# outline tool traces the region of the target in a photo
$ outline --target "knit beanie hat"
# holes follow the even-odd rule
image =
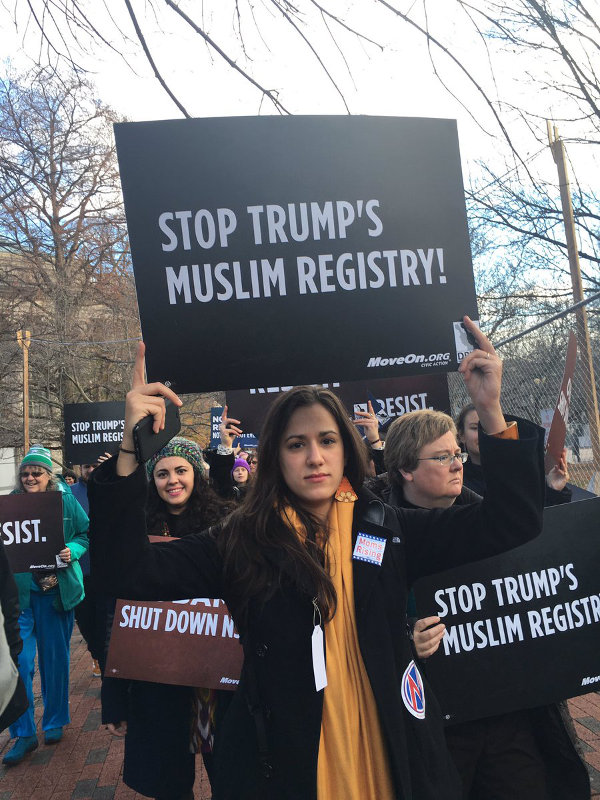
[[[249,473],[250,471],[250,467],[246,460],[241,458],[237,458],[234,462],[233,469],[232,467],[231,474],[233,475],[234,470],[241,467],[241,468],[245,468]]]
[[[40,445],[33,445],[24,457],[20,465],[20,469],[27,465],[32,466],[37,466],[42,467],[51,473],[53,468],[50,450]]]
[[[170,442],[153,456],[146,463],[147,477],[151,478],[156,465],[161,459],[169,457],[180,457],[188,461],[203,478],[205,474],[205,464],[202,450],[199,445],[192,441],[182,437],[174,437]]]

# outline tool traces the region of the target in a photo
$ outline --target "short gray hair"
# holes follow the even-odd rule
[[[443,412],[427,409],[408,413],[396,419],[389,428],[386,438],[384,461],[388,476],[392,483],[401,484],[400,470],[410,471],[416,469],[420,452],[423,447],[449,432],[457,435],[456,427],[451,417]]]

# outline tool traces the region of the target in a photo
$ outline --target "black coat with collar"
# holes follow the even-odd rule
[[[3,544],[0,540],[0,602],[4,619],[4,628],[7,642],[10,652],[10,656],[18,667],[18,657],[22,649],[23,645],[20,633],[19,618],[19,599],[17,587],[10,568]],[[0,717],[0,732],[17,720],[25,711],[29,705],[24,684],[19,676],[13,695]]]
[[[418,508],[406,500],[402,487],[396,484],[392,484],[389,479],[388,473],[383,473],[372,479],[367,482],[367,488],[383,501],[389,505],[404,508]],[[482,501],[482,496],[468,487],[463,486],[460,493],[455,500],[454,505],[463,505]]]
[[[523,426],[520,441],[505,441],[482,435],[481,447],[492,490],[483,503],[427,512],[390,508],[367,491],[360,491],[354,514],[353,537],[365,532],[386,540],[382,565],[353,561],[356,618],[359,645],[376,701],[397,799],[429,800],[461,798],[456,775],[445,749],[439,706],[424,679],[425,717],[418,720],[403,702],[402,677],[413,658],[406,626],[406,609],[408,588],[418,577],[515,547],[540,532],[543,489],[542,437],[537,426]],[[241,631],[245,660],[240,684],[225,717],[217,727],[213,800],[314,800],[323,694],[315,692],[311,653],[313,610],[311,596],[283,580],[269,600],[251,605],[246,628]],[[235,604],[223,579],[223,565],[217,540],[211,532],[199,533],[166,545],[147,543],[144,517],[145,479],[141,468],[127,478],[117,479],[111,459],[94,472],[90,495],[92,564],[110,594],[136,599],[168,599],[203,596],[224,598],[236,619]]]
[[[577,740],[566,702],[526,710],[515,714],[520,726],[529,722],[544,765],[549,800],[585,800],[590,798],[589,778],[583,759],[578,750]],[[481,753],[481,738],[484,734],[490,742],[496,743],[492,726],[499,720],[499,739],[502,747],[506,747],[501,721],[502,717],[498,716],[481,723],[477,720],[454,726],[454,730],[460,731],[455,743],[451,728],[447,729],[450,752],[456,747],[458,754],[458,766],[465,761],[465,751],[470,747],[473,754]],[[401,486],[390,483],[387,472],[369,481],[368,486],[375,495],[390,505],[406,508],[416,508],[405,497]],[[571,491],[558,492],[545,485],[545,506],[569,502]],[[455,505],[482,502],[482,495],[463,485],[460,495],[455,499]],[[483,471],[477,464],[477,480],[471,483],[484,493],[485,487]],[[509,768],[511,753],[510,749],[503,754],[505,768]],[[467,771],[472,762],[467,762]]]

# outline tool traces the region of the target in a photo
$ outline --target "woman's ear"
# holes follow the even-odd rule
[[[397,472],[402,479],[408,482],[412,482],[414,479],[413,475],[413,471],[404,470],[400,468]]]

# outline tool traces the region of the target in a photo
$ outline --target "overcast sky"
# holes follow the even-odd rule
[[[371,0],[331,0],[326,7],[343,12],[350,25],[378,44],[370,44],[330,23],[335,42],[317,13],[305,16],[303,30],[333,73],[351,114],[441,117],[457,118],[465,181],[476,170],[475,161],[482,161],[501,172],[513,165],[506,142],[480,94],[449,59],[433,49],[435,68],[463,105],[454,98],[436,76],[423,37]],[[232,0],[205,0],[201,4],[181,2],[181,6],[203,14],[199,22],[240,65],[247,67],[262,85],[277,92],[285,107],[297,114],[347,114],[344,102],[305,43],[267,4],[254,4],[256,14],[242,17],[244,49],[240,44]],[[266,98],[214,54],[191,29],[158,1],[154,4],[162,16],[155,17],[147,0],[134,0],[138,20],[163,76],[192,116],[221,116],[278,113]],[[76,61],[88,70],[102,100],[133,121],[182,117],[179,111],[160,86],[140,49],[124,5],[111,0],[109,14],[103,1],[84,3],[93,22],[114,46],[114,50],[84,39],[82,50],[72,49]],[[492,76],[488,64],[488,55],[497,56],[499,44],[483,44],[466,17],[457,14],[457,3],[435,0],[428,5],[430,27],[451,46],[494,99],[501,98],[538,114],[542,131],[545,117],[560,116],[565,108],[553,108],[557,98],[539,91],[528,74],[549,69],[540,63],[543,54],[504,54]],[[19,27],[17,32],[5,5],[12,9],[12,0],[0,5],[1,52],[25,69],[39,54],[39,37],[30,21],[26,26],[25,3],[17,4]],[[544,153],[544,134],[536,141],[517,114],[505,109],[503,118],[523,157],[542,151],[535,161],[535,170],[547,181],[557,180],[549,149]],[[593,148],[569,144],[573,172],[583,181],[589,176]],[[568,140],[582,135],[583,128],[575,122],[560,127],[560,134]],[[404,11],[420,8],[411,0],[396,3]],[[54,43],[60,43],[58,32],[48,28]],[[72,45],[64,25],[59,34]]]

